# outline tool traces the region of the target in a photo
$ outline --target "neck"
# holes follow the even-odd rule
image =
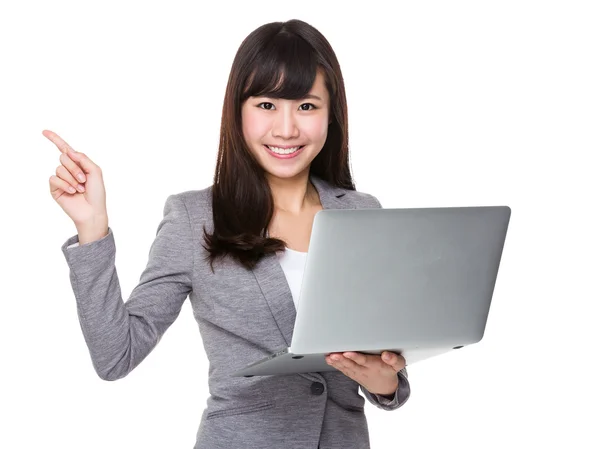
[[[307,209],[319,203],[318,194],[310,182],[309,177],[309,170],[292,178],[277,178],[267,174],[267,179],[270,186],[274,202],[275,209],[294,214],[298,214]]]

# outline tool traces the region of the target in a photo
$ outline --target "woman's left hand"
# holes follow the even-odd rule
[[[405,367],[406,362],[403,356],[385,350],[381,355],[366,354],[355,352],[331,353],[326,356],[327,363],[334,367],[363,386],[368,391],[373,394],[386,395],[393,395],[398,387],[398,380],[397,373]]]

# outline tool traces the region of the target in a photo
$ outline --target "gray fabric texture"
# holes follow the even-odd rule
[[[211,187],[168,195],[147,263],[138,283],[127,300],[123,299],[115,266],[116,246],[112,227],[104,238],[86,244],[67,248],[78,241],[78,235],[70,237],[61,247],[68,264],[81,327],[94,369],[101,379],[112,381],[125,377],[147,357],[179,314],[184,301],[189,297],[209,363],[208,380],[210,393],[196,435],[195,449],[246,448],[250,449],[277,448],[366,449],[370,447],[368,429],[364,408],[365,399],[359,394],[359,388],[370,403],[384,410],[398,410],[408,399],[411,391],[405,368],[398,374],[399,386],[392,400],[371,393],[339,371],[245,378],[230,377],[230,373],[290,345],[296,313],[291,293],[282,269],[275,255],[264,257],[252,271],[228,258],[214,263],[215,273],[211,272],[202,243],[203,227],[213,232]],[[325,209],[375,208],[382,206],[373,195],[337,188],[317,177],[310,176]],[[316,383],[322,384],[323,393],[317,394]]]

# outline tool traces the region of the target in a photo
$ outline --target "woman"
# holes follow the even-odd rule
[[[51,195],[75,223],[78,233],[61,246],[70,269],[70,278],[78,305],[79,320],[97,373],[105,381],[125,377],[146,357],[178,315],[188,294],[209,360],[209,398],[199,426],[195,448],[369,448],[369,439],[363,400],[359,388],[371,403],[388,411],[403,405],[411,394],[403,357],[395,354],[369,355],[357,353],[330,354],[326,360],[338,370],[281,376],[233,377],[229,374],[291,343],[300,276],[309,242],[313,218],[318,210],[381,207],[376,197],[356,191],[349,169],[346,95],[339,63],[329,43],[316,29],[299,19],[262,25],[243,41],[233,62],[224,100],[219,150],[213,185],[208,188],[169,195],[150,253],[148,264],[127,302],[123,302],[114,263],[115,243],[105,207],[105,191],[100,168],[84,154],[73,151],[68,144],[50,130],[42,133],[61,149],[60,165],[50,180]],[[81,182],[80,193],[70,190]]]

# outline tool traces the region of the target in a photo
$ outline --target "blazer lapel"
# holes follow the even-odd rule
[[[261,259],[258,264],[254,267],[253,271],[259,286],[266,300],[268,306],[287,346],[291,346],[292,335],[296,317],[296,311],[291,292],[284,273],[275,254],[269,254]],[[345,201],[345,191],[330,184],[314,175],[310,175],[310,180],[318,192],[323,209],[348,209],[354,207]]]

